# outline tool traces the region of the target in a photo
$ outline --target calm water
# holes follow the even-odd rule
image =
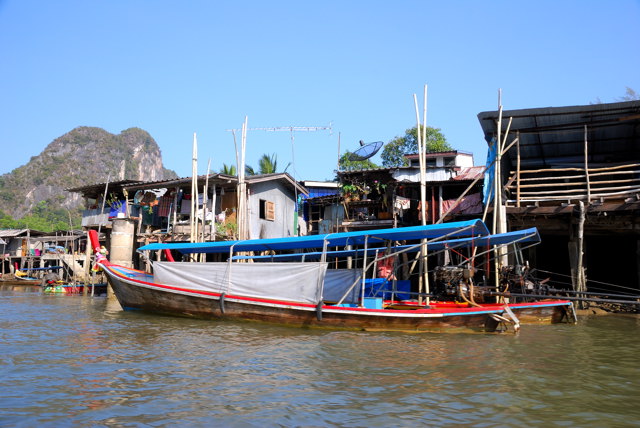
[[[0,426],[177,426],[342,426],[353,427],[390,426],[584,426],[603,427],[640,426],[640,319],[633,317],[610,316],[581,319],[578,325],[524,326],[519,335],[451,334],[402,334],[314,331],[246,323],[201,321],[122,312],[103,297],[53,296],[33,292],[4,290],[0,292]]]

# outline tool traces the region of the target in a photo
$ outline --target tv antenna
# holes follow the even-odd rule
[[[290,135],[292,152],[292,161],[291,163],[293,171],[293,178],[297,183],[298,177],[297,179],[298,174],[295,166],[295,139],[294,132],[311,132],[329,130],[330,136],[332,133],[332,123],[330,122],[328,126],[291,126],[269,127],[244,128],[244,135],[246,136],[246,131],[255,131],[278,132],[289,131]],[[294,185],[295,208],[296,214],[298,209],[298,194],[297,187]],[[294,225],[295,235],[299,236],[298,227],[298,218],[295,214]],[[225,130],[233,133],[235,142],[235,133],[240,129],[229,129]],[[244,158],[244,145],[243,147],[243,160]]]
[[[290,132],[291,145],[292,149],[292,160],[291,164],[292,166],[294,179],[297,179],[297,171],[295,167],[295,139],[294,132],[314,132],[318,131],[329,130],[329,135],[332,135],[332,122],[330,122],[328,126],[290,126],[268,127],[255,127],[246,129],[246,131],[255,131],[278,132]],[[227,131],[234,133],[241,130],[239,129],[227,129]]]

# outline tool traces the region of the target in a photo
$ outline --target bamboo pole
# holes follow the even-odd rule
[[[624,189],[629,190],[639,189],[640,185],[630,186],[626,186],[604,187],[593,189],[599,191],[610,190],[620,190]],[[573,189],[569,190],[556,190],[553,192],[557,195],[563,194],[569,196],[576,193],[583,194],[587,196],[584,189]],[[530,196],[535,195],[549,195],[550,191],[542,191],[532,192],[528,191],[526,192],[522,192],[522,195],[526,195]],[[607,184],[606,182],[602,182],[599,184]],[[540,187],[539,185],[535,187]]]
[[[212,211],[213,215],[210,232],[210,239],[213,241],[217,240],[216,239],[216,215],[217,193],[217,187],[215,181],[213,185],[212,204]]]
[[[550,183],[542,184],[544,183],[522,185],[521,188],[536,188],[534,189],[557,187],[564,187],[579,186],[585,182],[562,182],[560,183]],[[608,180],[597,181],[591,182],[590,185],[592,191],[600,190],[603,188],[593,187],[599,185],[612,184],[635,183],[640,182],[640,178],[634,178],[630,179]],[[570,192],[576,192],[585,191],[582,189],[567,189],[565,190],[557,190],[557,192],[561,192],[565,191]],[[510,185],[506,188],[513,188],[514,186]]]
[[[496,145],[496,160],[494,168],[494,181],[493,185],[494,193],[494,207],[492,219],[492,231],[495,235],[497,232],[497,227],[500,215],[501,195],[500,187],[501,153],[501,143],[502,121],[501,89],[498,90],[498,116]],[[494,281],[495,291],[499,292],[499,279],[500,259],[498,250],[494,248]]]
[[[485,177],[482,175],[477,177],[472,181],[472,182],[458,198],[449,208],[445,213],[441,215],[439,219],[436,223],[438,224],[443,222],[447,215],[457,207],[462,200],[478,181]],[[485,208],[485,212],[486,214],[486,210]]]
[[[421,224],[426,225],[426,212],[425,208],[426,202],[426,189],[424,165],[424,158],[422,151],[422,131],[420,125],[419,109],[416,94],[413,94],[416,117],[416,122],[417,126],[416,130],[419,159],[420,183],[420,206]],[[422,294],[424,290],[424,281],[422,273],[422,269],[420,269],[420,274],[418,279],[419,285],[419,303],[422,304]],[[420,265],[422,268],[424,257],[423,259],[424,252],[420,251]]]
[[[443,186],[439,184],[438,189],[438,215],[441,219],[442,218],[443,210]],[[433,219],[433,223],[435,223],[435,216]]]
[[[531,182],[548,181],[557,180],[580,179],[585,179],[587,174],[579,174],[581,175],[561,176],[559,175],[547,177],[539,177],[521,178],[520,182]],[[602,176],[625,175],[636,175],[640,174],[640,170],[633,170],[629,171],[619,171],[591,173],[589,173],[590,178],[598,177]],[[523,171],[520,173],[527,173],[527,171]],[[580,183],[584,183],[584,180],[581,180]],[[598,183],[597,179],[593,183]]]
[[[585,207],[581,200],[579,203],[580,218],[579,223],[579,240],[580,244],[579,263],[578,267],[579,269],[579,284],[580,288],[579,291],[586,291],[586,281],[585,270],[583,266],[583,262],[585,246],[584,235],[584,225],[586,218]]]
[[[584,128],[584,169],[586,177],[587,193],[587,203],[590,203],[591,197],[590,179],[589,175],[588,162],[588,149],[587,130],[587,126],[585,123]]]
[[[520,208],[520,198],[521,176],[521,158],[519,138],[519,132],[518,130],[517,136],[518,144],[517,142],[517,147],[516,176],[516,181],[517,185],[516,196],[516,206]]]
[[[423,226],[426,225],[426,134],[427,99],[427,84],[424,88],[423,117],[424,122],[421,127],[417,97],[414,93],[414,105],[416,114],[418,146],[420,173],[421,213],[421,222]],[[426,265],[427,261],[427,247],[426,240],[422,240],[422,244],[420,253],[421,271],[419,278],[419,303],[422,303],[422,293],[426,290],[426,304],[429,305],[430,299],[428,296],[430,288],[428,278],[428,270]]]
[[[175,229],[177,221],[177,205],[178,199],[179,187],[174,188],[174,192],[173,207],[174,207],[172,215],[172,228],[171,239],[174,240],[175,238]]]
[[[636,164],[632,164],[618,165],[610,167],[602,167],[590,168],[590,173],[602,171],[610,171],[640,166],[640,163]],[[552,172],[575,171],[584,172],[584,168],[556,168],[552,169],[546,169],[530,170],[524,171],[527,173],[539,173]],[[516,171],[511,171],[512,174]]]
[[[422,129],[423,133],[422,141],[423,147],[422,151],[423,153],[423,178],[426,193],[426,143],[427,128],[426,130],[427,122],[427,84],[424,85],[423,104],[423,125]],[[426,296],[426,305],[430,305],[430,287],[428,274],[427,241],[425,238],[422,242],[421,251],[423,258],[423,272]],[[431,190],[432,200],[432,223],[435,223],[433,193],[434,191],[432,186]],[[423,224],[426,224],[426,217],[425,219]]]
[[[105,184],[105,188],[103,196],[103,199],[100,212],[99,213],[98,218],[100,218],[98,226],[98,239],[100,234],[102,222],[101,217],[103,214],[106,203],[106,201],[108,190],[110,179],[110,173],[109,173],[107,178],[107,182]]]
[[[241,144],[240,152],[237,158],[239,160],[238,169],[237,201],[237,216],[238,236],[240,240],[244,240],[248,239],[247,227],[248,227],[247,217],[246,196],[245,170],[246,138],[248,126],[248,117],[246,116],[242,127]]]
[[[197,166],[197,139],[195,131],[193,136],[192,151],[192,165],[191,200],[190,227],[190,242],[192,243],[196,242],[197,232],[197,217],[196,217],[198,205]]]
[[[207,206],[208,202],[208,187],[209,183],[210,171],[211,160],[209,157],[207,167],[207,171],[203,195],[203,204],[201,236],[201,242],[205,242],[206,224],[206,217],[208,210]]]
[[[364,242],[364,251],[362,264],[361,283],[361,301],[360,306],[364,308],[365,286],[366,276],[367,262],[368,240],[368,235],[365,235]],[[325,250],[322,251],[326,254]]]
[[[426,172],[424,164],[426,161],[423,151],[422,136],[417,97],[414,93],[414,104],[416,113],[417,133],[417,140],[419,159],[420,180],[421,210],[421,221],[422,225],[426,225],[426,211],[425,207],[426,203]]]
[[[472,182],[463,192],[457,199],[439,219],[436,223],[438,224],[443,222],[447,215],[454,210],[473,187],[479,180],[484,178],[484,175],[478,175]],[[517,137],[516,140],[512,141],[509,146],[502,151],[502,154],[505,154],[512,146],[518,142]],[[484,222],[486,218],[489,204],[486,204],[483,212],[482,221]],[[490,199],[493,194],[493,190],[491,186],[489,189],[488,200]],[[486,166],[484,172],[489,168],[496,164],[496,159],[487,167]]]
[[[522,201],[524,203],[546,202],[556,201],[579,200],[586,199],[586,193],[581,195],[571,196],[572,197],[564,196],[551,196],[543,198],[523,198]],[[596,193],[591,195],[594,199],[607,197],[618,196],[623,196],[627,195],[631,196],[635,196],[640,188],[634,190],[630,190],[617,192],[601,193]]]

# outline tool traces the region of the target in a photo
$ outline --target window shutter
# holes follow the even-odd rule
[[[266,220],[274,221],[275,219],[275,203],[273,202],[267,201],[266,204],[266,211],[265,216]]]

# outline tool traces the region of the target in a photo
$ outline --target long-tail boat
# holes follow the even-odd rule
[[[395,289],[396,279],[387,282],[394,285],[377,294],[366,275],[387,259],[397,260],[404,253],[418,254],[414,260],[422,259],[420,251],[426,247],[428,252],[449,250],[458,252],[481,248],[480,254],[490,254],[487,249],[518,243],[534,243],[540,240],[536,228],[498,235],[490,235],[485,224],[480,219],[442,224],[284,238],[194,243],[155,243],[137,249],[142,254],[166,253],[168,261],[152,261],[153,274],[113,264],[101,253],[95,231],[90,231],[90,238],[96,254],[96,263],[103,269],[114,292],[123,309],[171,315],[212,319],[239,319],[317,328],[422,332],[426,331],[467,330],[491,332],[513,326],[517,331],[521,320],[552,323],[571,320],[571,303],[565,300],[546,300],[515,302],[500,301],[478,302],[474,295],[473,268],[468,265],[457,270],[456,296],[436,300],[435,293],[422,290],[415,292],[405,289],[402,293]],[[219,262],[193,262],[195,254],[204,254],[210,258],[227,259]],[[173,254],[191,257],[193,261],[173,261]],[[343,268],[348,257],[358,268]]]

